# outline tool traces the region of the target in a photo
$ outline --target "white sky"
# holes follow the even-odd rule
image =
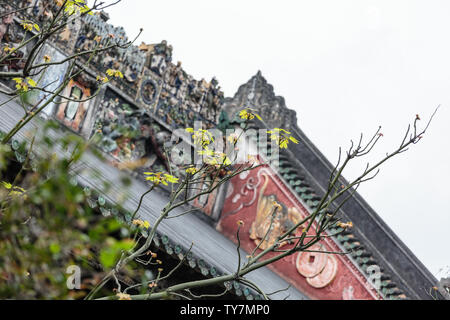
[[[153,1],[123,0],[120,4],[107,10],[111,17],[110,23],[124,26],[132,39],[141,26],[145,30],[138,42],[155,43],[165,39],[174,47],[174,61],[182,61],[184,69],[198,79],[216,76],[226,96],[232,96],[238,88],[259,70],[274,87],[277,95],[284,96],[288,107],[297,111],[299,126],[331,162],[336,160],[339,146],[348,146],[349,139],[358,139],[360,132],[371,134],[381,124],[385,136],[371,158],[375,161],[400,143],[407,125],[418,113],[425,121],[440,103],[442,106],[424,139],[409,151],[386,164],[376,179],[361,187],[360,192],[367,201],[428,268],[437,276],[440,269],[450,265],[450,237],[447,233],[450,226],[450,129],[450,1],[362,1],[299,1],[231,0],[221,1],[205,0]],[[365,164],[361,163],[344,174],[348,179],[360,172]]]

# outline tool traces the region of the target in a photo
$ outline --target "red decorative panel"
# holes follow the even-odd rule
[[[69,83],[62,96],[70,98],[72,100],[64,100],[59,106],[57,110],[56,117],[65,125],[75,131],[80,132],[88,107],[90,101],[85,101],[90,95],[90,89],[86,88],[81,84],[71,80]],[[74,102],[78,100],[84,102]]]
[[[246,252],[251,253],[267,232],[270,225],[273,201],[281,205],[272,224],[272,228],[266,239],[261,245],[262,249],[272,244],[279,235],[286,231],[289,226],[299,221],[308,215],[308,211],[293,193],[273,171],[270,167],[261,167],[235,177],[230,182],[221,216],[217,229],[236,243],[237,221],[242,220],[245,224],[241,227],[240,238],[242,247]],[[376,291],[351,261],[347,255],[335,254],[328,254],[320,252],[300,252],[285,258],[269,266],[275,272],[310,298],[315,299],[381,299]],[[309,249],[313,251],[343,252],[337,244],[330,238],[326,238]],[[290,244],[286,243],[281,249],[289,248]],[[310,231],[311,235],[315,232],[314,224]],[[276,253],[270,253],[267,257],[272,257]]]

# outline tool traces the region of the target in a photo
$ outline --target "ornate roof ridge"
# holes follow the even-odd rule
[[[297,122],[297,115],[296,111],[289,109],[286,105],[285,98],[281,96],[276,96],[273,85],[268,82],[260,70],[254,75],[248,81],[240,86],[234,96],[225,98],[222,105],[222,108],[228,115],[231,118],[240,110],[244,108],[251,108],[256,110],[261,117],[265,120],[264,123],[269,127],[281,127],[289,129],[294,128],[298,129]]]

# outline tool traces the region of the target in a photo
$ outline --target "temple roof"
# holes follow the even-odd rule
[[[175,65],[171,61],[173,48],[164,41],[158,44],[134,46],[125,51],[119,51],[110,56],[106,53],[98,56],[91,66],[97,74],[118,63],[118,69],[124,70],[124,79],[112,81],[92,104],[84,122],[77,132],[88,139],[97,121],[106,119],[96,111],[116,112],[117,124],[127,129],[133,127],[138,128],[139,136],[134,142],[136,146],[133,154],[128,146],[120,147],[116,144],[118,134],[107,125],[102,126],[104,139],[110,142],[111,153],[117,151],[116,158],[120,161],[121,151],[125,160],[140,158],[150,155],[147,167],[163,166],[164,158],[158,151],[158,138],[176,128],[191,126],[194,121],[201,120],[213,128],[219,115],[217,111],[225,111],[230,118],[244,107],[253,108],[265,120],[264,125],[269,128],[280,127],[290,130],[300,143],[281,153],[278,174],[301,202],[311,209],[316,207],[327,186],[333,166],[301,130],[298,125],[296,112],[288,108],[283,97],[276,95],[272,86],[259,71],[246,83],[240,86],[235,96],[224,99],[215,79],[208,83],[203,80],[196,81],[181,68],[181,63]],[[345,250],[353,250],[349,257],[362,273],[369,277],[370,266],[376,265],[381,268],[381,292],[385,298],[400,298],[425,299],[430,298],[425,289],[434,287],[437,281],[433,276],[360,195],[356,194],[339,212],[341,219],[353,221],[354,227],[351,231],[339,236],[334,240]],[[199,213],[181,218],[161,227],[160,244],[169,254],[185,252],[193,240],[196,244],[188,264],[213,277],[217,274],[233,272],[237,262],[235,245],[212,227],[213,222],[207,221],[206,216]],[[94,42],[96,34],[107,40],[109,33],[115,34],[116,39],[124,35],[124,29],[107,24],[105,14],[86,17],[83,23],[88,32],[83,31],[75,25],[53,44],[67,53],[83,47],[89,48]],[[263,268],[248,276],[260,284],[263,291],[274,291],[286,286],[286,281],[267,268]],[[143,201],[143,217],[153,221],[167,199],[167,194],[156,193]],[[19,106],[12,102],[0,108],[0,130],[7,130],[22,117]],[[97,168],[106,180],[115,179],[119,182],[119,170],[86,155],[81,164],[88,169]],[[124,206],[130,210],[135,208],[140,195],[146,190],[145,184],[135,177],[139,174],[135,171],[132,176],[132,193]],[[79,183],[93,189],[100,184],[87,175],[83,174],[78,176]],[[120,183],[114,184],[113,193],[106,200],[114,203],[121,193]],[[289,292],[292,299],[304,299],[304,295],[292,287]],[[40,125],[39,119],[33,119],[27,127]],[[17,138],[26,139],[24,131],[20,131]],[[15,28],[22,29],[17,23]],[[83,34],[91,34],[87,38]]]

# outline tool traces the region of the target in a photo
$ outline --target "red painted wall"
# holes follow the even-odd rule
[[[249,255],[257,245],[250,237],[252,227],[263,226],[257,219],[258,203],[260,208],[264,208],[264,203],[270,203],[274,200],[283,206],[282,210],[277,210],[284,213],[279,221],[292,219],[292,216],[305,217],[308,213],[307,209],[302,205],[300,201],[270,167],[260,167],[232,179],[229,185],[221,217],[217,229],[236,243],[237,222],[241,220],[245,223],[241,228],[240,234],[241,246]],[[350,260],[348,255],[316,253],[304,253],[293,254],[269,266],[274,271],[299,290],[312,299],[380,299],[376,291]],[[343,252],[330,237],[320,242],[320,251]],[[274,234],[278,230],[283,231],[275,226]],[[288,244],[280,249],[289,248]],[[262,209],[258,217],[262,217]],[[267,256],[272,256],[277,253],[272,253]],[[265,229],[260,227],[260,231]],[[315,231],[310,229],[310,233]]]

